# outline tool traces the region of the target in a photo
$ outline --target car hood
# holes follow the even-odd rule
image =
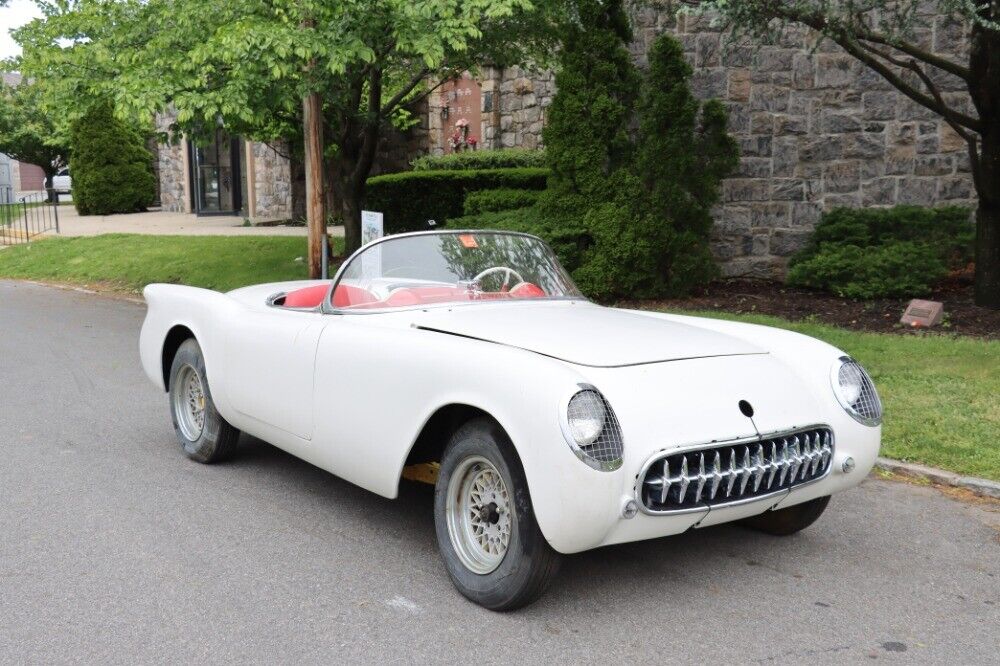
[[[597,367],[619,367],[687,359],[767,353],[763,349],[734,336],[707,330],[691,324],[668,321],[632,312],[599,306],[583,301],[561,301],[557,302],[531,302],[468,306],[412,312],[412,325],[419,329],[460,336],[523,349],[578,365]]]

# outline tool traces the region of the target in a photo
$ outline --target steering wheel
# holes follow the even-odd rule
[[[478,286],[483,278],[496,273],[506,273],[500,291],[506,291],[510,283],[512,276],[517,278],[517,284],[524,282],[522,276],[511,268],[502,266],[495,266],[482,271],[473,278],[472,283]]]

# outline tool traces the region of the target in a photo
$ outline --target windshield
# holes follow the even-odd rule
[[[387,238],[364,249],[353,257],[343,271],[333,293],[333,306],[344,309],[382,309],[418,307],[430,304],[549,298],[581,298],[580,293],[547,245],[536,238],[519,234],[490,232],[435,232]]]

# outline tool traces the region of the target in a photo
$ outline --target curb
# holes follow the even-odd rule
[[[977,495],[1000,499],[1000,483],[990,480],[973,477],[966,477],[947,471],[916,464],[902,462],[886,458],[878,457],[874,467],[899,475],[913,478],[926,479],[938,485],[957,487],[966,489]]]

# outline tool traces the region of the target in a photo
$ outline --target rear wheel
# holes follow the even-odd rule
[[[822,515],[830,500],[830,496],[825,496],[786,508],[768,512],[742,520],[739,524],[776,536],[787,536],[798,532],[810,526]]]
[[[208,383],[203,356],[199,345],[195,339],[191,338],[182,343],[174,357],[171,368],[169,390],[171,413],[176,435],[186,455],[192,459],[204,463],[220,462],[233,454],[239,437],[239,431],[226,422],[216,410]]]
[[[460,428],[453,436],[444,454],[435,491],[435,524],[439,548],[448,573],[458,590],[470,600],[491,610],[502,611],[517,609],[531,603],[541,596],[553,579],[558,569],[560,557],[547,543],[536,522],[522,466],[512,444],[497,423],[485,418],[471,421]]]

